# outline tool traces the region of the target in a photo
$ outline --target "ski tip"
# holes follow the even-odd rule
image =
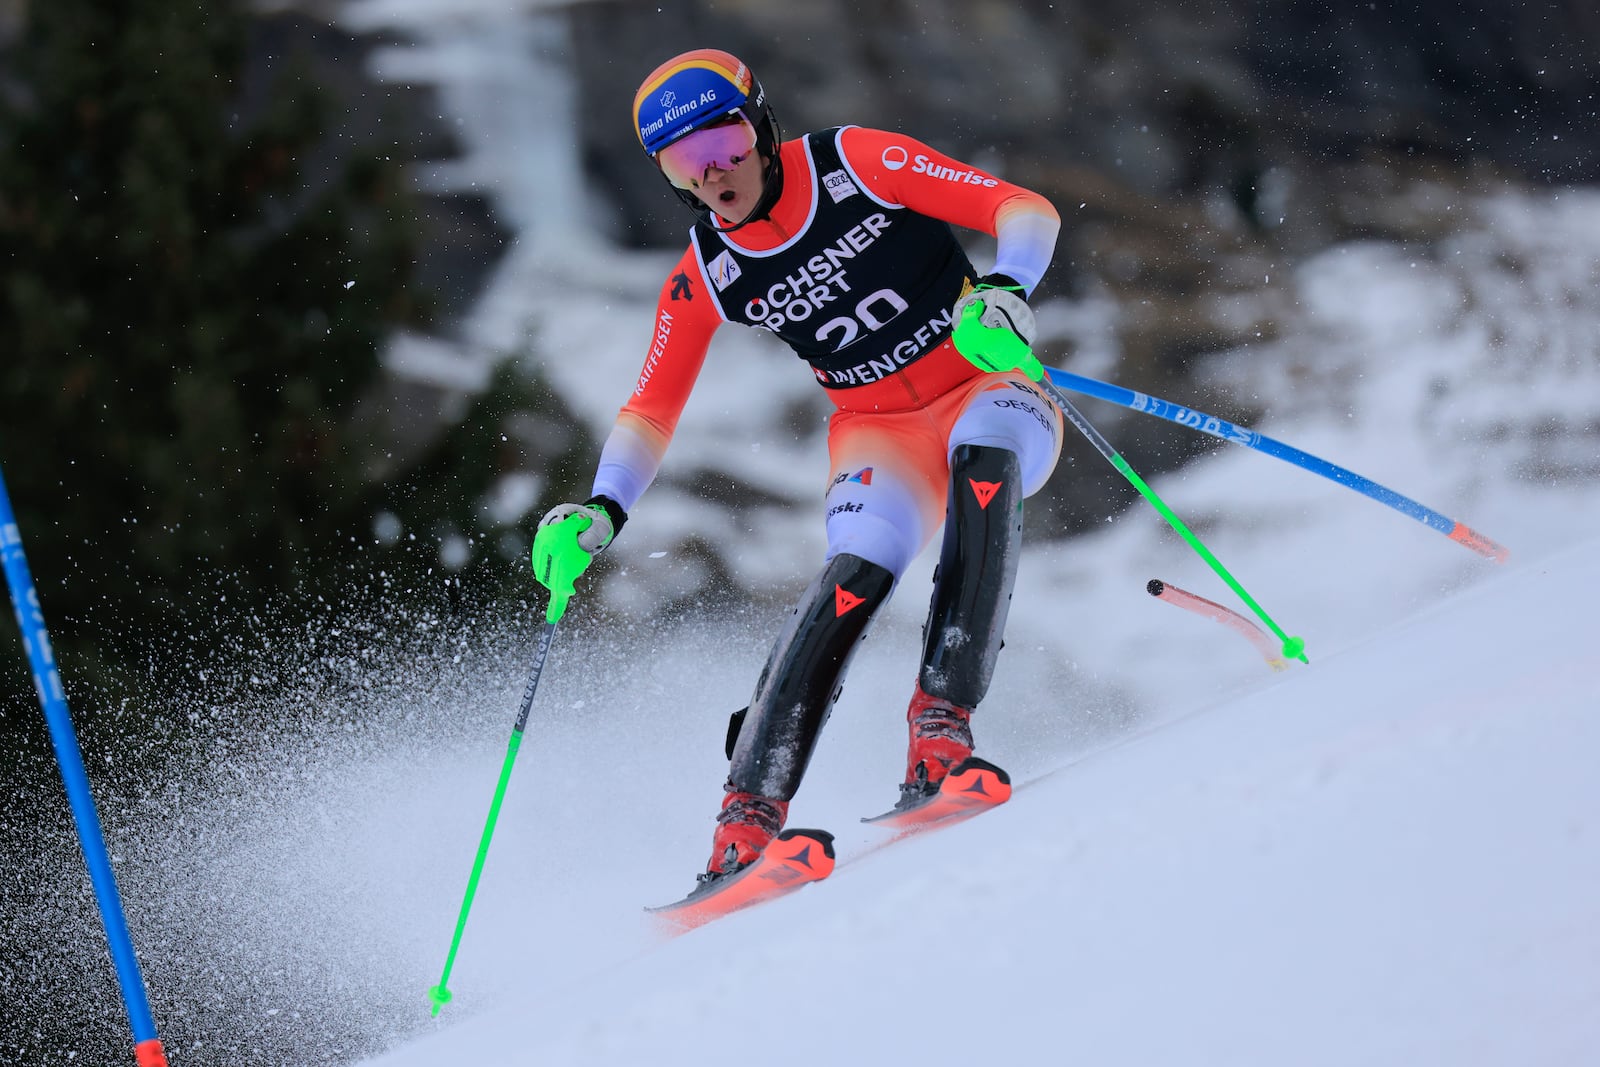
[[[972,772],[981,772],[994,775],[1000,782],[1008,786],[1011,784],[1009,773],[1002,768],[995,764],[976,756],[970,756],[951,769],[951,774],[957,776]]]
[[[772,859],[798,875],[801,871],[805,880],[819,880],[831,874],[836,862],[833,834],[824,831],[812,829],[792,829],[781,832],[764,850],[763,857]]]
[[[834,837],[831,833],[823,830],[806,828],[791,828],[783,831],[775,838],[773,844],[784,843],[793,843],[803,839],[814,843],[822,848],[824,856],[831,860],[835,858]]]
[[[713,881],[703,881],[683,899],[672,904],[647,909],[658,921],[661,929],[674,934],[686,932],[744,907],[785,894],[802,886],[829,877],[835,866],[834,838],[831,833],[817,829],[793,828],[782,832],[769,843],[752,863]]]
[[[1009,773],[996,765],[976,757],[970,757],[952,768],[941,788],[941,794],[948,796],[969,796],[973,799],[981,797],[983,806],[992,806],[1004,803],[1010,798],[1012,791]]]
[[[959,820],[1007,802],[1013,794],[1009,772],[986,760],[973,756],[953,766],[935,791],[910,801],[904,799],[893,808],[878,815],[865,818],[861,822],[899,830],[912,830],[936,823]]]

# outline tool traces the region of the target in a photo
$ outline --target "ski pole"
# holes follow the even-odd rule
[[[1265,611],[1241,584],[1158,495],[1144,481],[1109,442],[1082,414],[1054,382],[1048,367],[1038,382],[1049,394],[1072,424],[1124,477],[1255,614],[1280,641],[1284,658],[1308,662],[1304,652],[1305,641],[1301,638],[1289,636]]]
[[[439,983],[429,990],[433,1015],[437,1016],[452,996],[447,986],[475,896],[515,760],[520,747],[538,684],[553,638],[561,611],[565,609],[565,597],[559,604],[552,600],[537,639],[532,666],[490,805],[485,825],[467,883],[464,897]]]
[[[23,549],[20,534],[3,476],[0,472],[0,556],[37,694],[45,717],[97,903],[134,1040],[138,1067],[167,1067],[167,1059],[159,1039],[97,813],[37,593]]]
[[[1275,457],[1339,483],[1388,506],[1448,536],[1452,540],[1498,563],[1509,559],[1509,550],[1468,526],[1362,476],[1265,435],[1238,426],[1216,416],[1115,385],[1046,366],[1045,373],[1052,383],[1062,388],[1127,407]]]

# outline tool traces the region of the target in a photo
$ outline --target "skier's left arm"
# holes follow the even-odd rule
[[[881,200],[965,228],[989,234],[997,240],[994,267],[963,295],[954,307],[955,347],[972,362],[989,371],[1019,369],[1037,381],[1044,371],[1030,351],[1036,328],[1026,300],[1040,282],[1052,256],[1060,225],[1059,213],[1044,196],[989,174],[908,136],[862,127],[848,127],[839,139],[845,160],[865,189]]]
[[[844,129],[840,142],[847,163],[872,195],[892,204],[997,238],[996,259],[991,273],[1005,274],[1031,295],[1050,263],[1060,225],[1059,213],[1044,196],[986,173],[972,165],[946,155],[913,138],[876,129],[853,127]]]

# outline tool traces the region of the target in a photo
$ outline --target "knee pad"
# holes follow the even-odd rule
[[[950,494],[940,558],[924,638],[924,651],[919,680],[924,692],[970,710],[986,695],[1000,648],[1020,556],[1023,492],[1019,459],[1013,451],[984,445],[961,445],[952,455]]]
[[[891,571],[849,553],[836,555],[807,589],[778,638],[759,679],[749,708],[735,715],[728,734],[729,780],[734,789],[780,800],[790,800],[798,788],[828,714],[842,689],[840,684],[849,661],[875,613],[889,598],[895,579]]]

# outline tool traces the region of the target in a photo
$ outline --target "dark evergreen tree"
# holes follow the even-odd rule
[[[394,326],[423,317],[407,277],[414,255],[400,164],[338,144],[327,99],[299,69],[279,71],[265,100],[244,115],[240,89],[250,19],[244,3],[173,4],[154,0],[29,4],[23,38],[10,49],[0,108],[0,456],[53,631],[81,670],[115,633],[126,639],[121,653],[156,635],[195,631],[175,617],[202,582],[224,581],[245,596],[337,574],[369,526],[375,492],[362,477],[368,448],[346,416],[379,373],[378,346]],[[301,165],[315,151],[317,173]]]

